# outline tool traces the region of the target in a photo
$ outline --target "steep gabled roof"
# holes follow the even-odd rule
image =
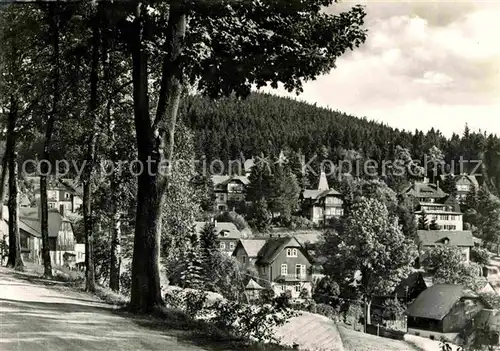
[[[38,208],[28,207],[18,208],[19,220],[19,225],[20,229],[36,237],[41,237],[41,225],[40,220],[38,217]],[[62,222],[67,220],[61,216],[61,214],[55,209],[49,209],[48,216],[48,225],[49,237],[57,237],[59,232],[60,227]],[[8,222],[9,218],[8,207],[4,205],[3,215],[5,220]]]
[[[414,196],[416,198],[442,198],[448,195],[448,194],[444,192],[441,188],[434,184],[421,182],[416,182],[404,190],[404,193]]]
[[[247,285],[246,284],[245,290],[263,290],[264,288],[258,284],[255,280],[251,279],[250,280]]]
[[[479,186],[476,176],[464,173],[462,174],[454,175],[454,180],[457,182],[461,180],[461,179],[465,179],[469,181],[472,184],[477,187]],[[447,175],[440,175],[440,179],[443,181],[446,179]]]
[[[436,320],[442,320],[450,311],[455,304],[463,297],[477,297],[469,295],[462,285],[448,284],[435,284],[422,292],[409,307],[407,311],[407,314],[412,317],[425,318]]]
[[[302,197],[305,199],[318,200],[326,196],[330,195],[334,195],[338,196],[342,195],[342,194],[334,189],[322,190],[317,190],[305,189],[302,194]]]
[[[439,246],[446,245],[445,240],[448,239],[448,246],[455,246],[470,247],[474,246],[474,242],[473,237],[471,231],[444,231],[422,230],[418,230],[417,234],[420,244],[424,246]]]
[[[240,181],[242,184],[247,185],[249,184],[249,180],[247,176],[231,175],[233,176],[225,175],[212,175],[212,181],[214,185],[214,186],[223,185],[227,185],[229,182],[234,181]]]
[[[260,251],[258,257],[257,264],[268,264],[272,263],[285,247],[290,246],[301,248],[303,247],[296,238],[292,237],[280,237],[276,238],[271,238],[267,239],[265,244]],[[305,249],[303,252],[306,254]]]
[[[257,257],[260,250],[262,249],[266,242],[266,239],[244,239],[240,240],[239,241],[238,245],[240,245],[243,247],[249,258],[255,258]]]

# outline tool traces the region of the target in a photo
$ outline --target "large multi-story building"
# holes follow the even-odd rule
[[[83,203],[81,186],[78,183],[71,179],[61,179],[49,178],[47,187],[48,205],[49,209],[56,209],[64,216],[69,213],[76,213]],[[28,184],[31,183],[36,201],[40,200],[40,190],[39,177],[27,177]]]
[[[249,183],[248,176],[225,176],[215,175],[211,177],[214,185],[215,195],[215,211],[218,212],[232,210],[240,205],[240,204],[245,203],[246,189]]]
[[[439,182],[436,184],[432,184],[426,181],[422,182],[416,182],[411,186],[405,190],[405,193],[414,197],[416,201],[415,215],[418,221],[424,215],[427,217],[429,226],[433,220],[437,225],[439,230],[462,231],[463,229],[463,215],[460,209],[460,206],[456,198],[445,193],[439,186]],[[427,228],[419,228],[423,229]]]

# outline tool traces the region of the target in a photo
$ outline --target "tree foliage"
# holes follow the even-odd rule
[[[325,271],[344,287],[350,285],[355,287],[360,295],[370,298],[376,294],[387,294],[391,292],[402,278],[406,277],[416,257],[416,248],[412,240],[404,236],[398,224],[396,218],[389,215],[387,208],[383,203],[374,199],[361,198],[353,206],[343,226],[344,233],[331,232],[325,236],[325,243],[323,249],[324,254],[327,258],[325,265]]]

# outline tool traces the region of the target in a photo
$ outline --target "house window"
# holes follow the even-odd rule
[[[282,264],[281,267],[281,275],[287,275],[288,273],[288,268],[287,264]]]
[[[224,250],[225,248],[225,243],[224,242],[220,242],[219,246],[220,244],[220,249]]]
[[[292,250],[292,248],[288,248],[287,251],[287,257],[297,257],[297,249],[293,248]]]
[[[295,292],[296,292],[300,293],[301,289],[301,288],[300,284],[296,284],[298,285],[295,285]]]
[[[246,263],[246,256],[242,256],[241,259],[242,259],[242,263]]]
[[[54,208],[54,203],[49,203],[48,206],[49,204],[49,208]]]
[[[224,201],[224,194],[218,194],[218,200],[220,201]]]
[[[230,242],[230,249],[233,250],[234,250],[235,246],[235,243],[234,242]]]
[[[69,193],[65,193],[64,195],[65,199],[69,199],[70,198],[70,194]]]
[[[221,205],[222,206],[218,206],[219,211],[224,211],[225,210],[225,206]]]

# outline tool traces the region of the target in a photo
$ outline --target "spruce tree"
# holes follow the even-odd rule
[[[427,215],[425,210],[422,210],[420,214],[420,216],[418,220],[418,229],[421,230],[429,230],[429,223]]]
[[[203,287],[203,270],[199,252],[199,242],[196,234],[192,234],[190,238],[190,244],[187,250],[186,255],[186,259],[184,271],[181,274],[180,280],[181,282],[181,287],[186,288],[199,289]]]
[[[430,230],[440,230],[440,226],[437,223],[437,222],[436,218],[433,218],[430,224],[429,229]]]
[[[216,270],[217,258],[218,251],[217,244],[217,235],[215,225],[211,222],[207,222],[200,233],[200,258],[201,266],[203,270],[203,276],[206,286],[208,290],[213,290],[212,282],[213,283],[215,279],[213,275]]]
[[[458,192],[455,179],[453,175],[449,174],[447,174],[441,186],[442,190],[446,193],[455,197],[457,196],[457,192]]]

